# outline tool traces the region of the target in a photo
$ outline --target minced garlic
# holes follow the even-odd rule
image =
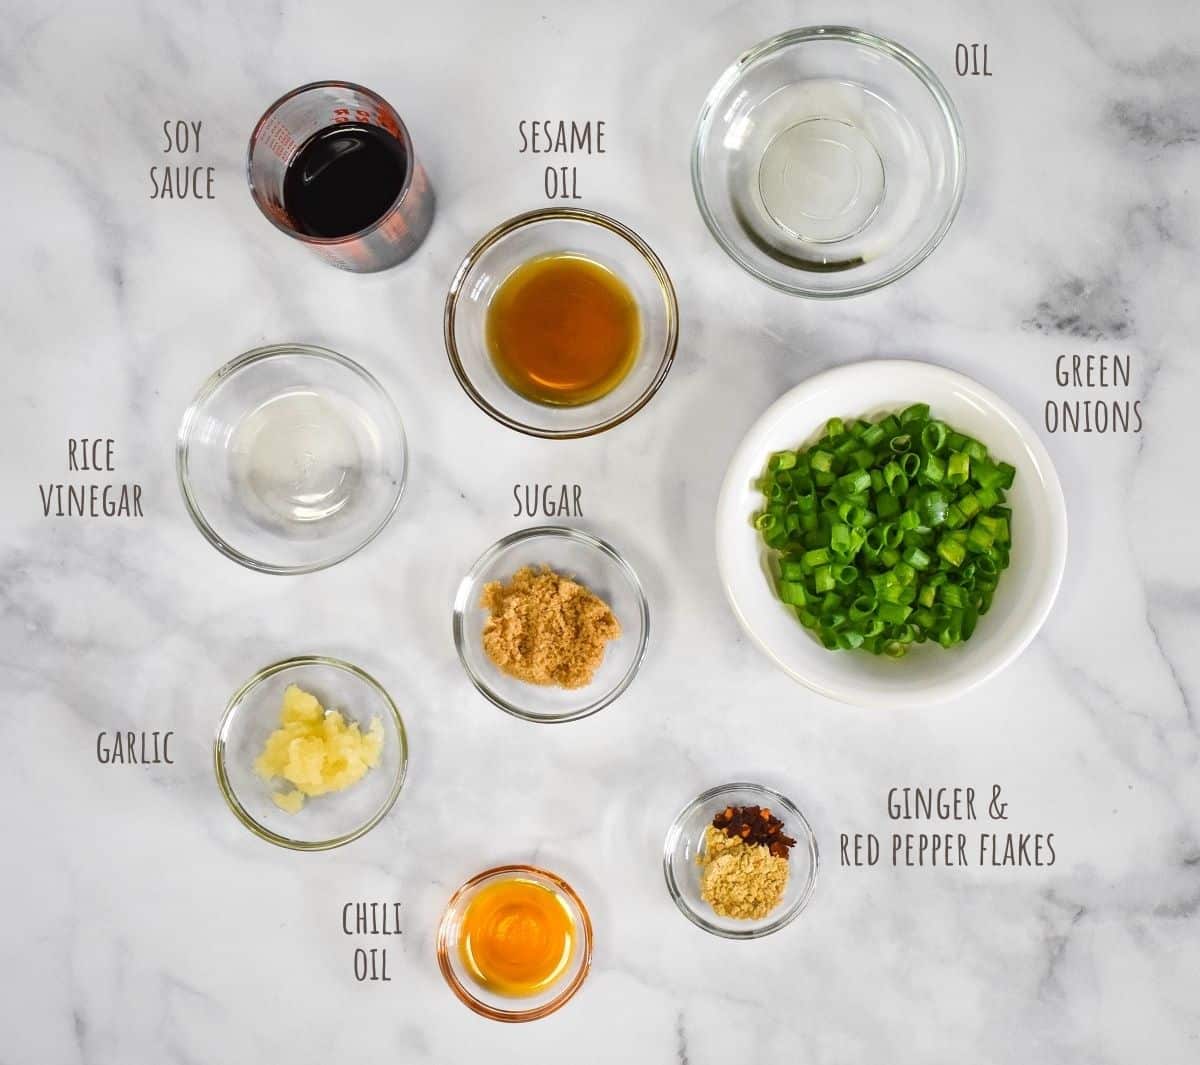
[[[273,793],[273,800],[284,812],[297,813],[307,798],[344,790],[361,780],[379,761],[384,736],[381,720],[375,717],[365,735],[356,722],[347,723],[339,710],[325,711],[316,697],[293,684],[285,690],[280,715],[280,727],[269,736],[262,752],[254,763],[255,772],[266,781],[281,777],[293,786],[291,790]]]

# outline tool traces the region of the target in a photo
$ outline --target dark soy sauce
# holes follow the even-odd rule
[[[284,207],[295,225],[302,233],[319,238],[340,238],[359,232],[379,220],[393,204],[403,188],[408,161],[404,145],[384,129],[372,125],[341,124],[324,128],[305,141],[286,171],[283,188]]]

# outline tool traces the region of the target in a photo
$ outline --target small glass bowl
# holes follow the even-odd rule
[[[579,530],[567,527],[541,526],[515,532],[497,542],[480,557],[460,583],[454,602],[453,637],[461,661],[475,688],[500,709],[527,721],[553,723],[583,719],[610,704],[632,683],[644,656],[649,632],[649,612],[646,597],[636,573],[612,546]],[[609,605],[622,628],[621,636],[607,644],[603,661],[589,686],[570,690],[524,683],[500,671],[483,650],[482,632],[489,614],[479,603],[484,586],[491,581],[507,581],[524,566],[546,566],[563,575],[575,578]]]
[[[700,795],[681,811],[670,827],[664,844],[663,867],[669,893],[680,911],[697,926],[713,934],[730,939],[756,939],[777,931],[792,922],[808,904],[815,886],[819,863],[817,843],[810,825],[799,809],[784,796],[765,786],[749,783],[730,783],[713,788]],[[797,840],[789,855],[790,870],[787,888],[779,906],[767,917],[757,920],[736,919],[718,916],[701,897],[701,871],[696,859],[703,850],[705,831],[716,814],[728,806],[750,806],[767,807],[783,821],[783,831]]]
[[[492,418],[517,431],[543,438],[577,438],[603,432],[627,420],[647,403],[664,381],[675,357],[678,332],[678,308],[673,284],[657,255],[633,230],[605,215],[580,209],[554,208],[529,212],[507,220],[482,238],[467,254],[453,279],[445,304],[444,327],[446,349],[455,375],[471,399]],[[589,403],[573,406],[542,405],[527,399],[510,388],[497,371],[487,347],[485,327],[489,304],[498,287],[517,267],[534,258],[557,253],[578,254],[610,269],[630,287],[641,313],[641,345],[632,369],[612,391]]]
[[[178,435],[176,458],[178,480],[189,514],[205,538],[225,556],[256,571],[279,574],[307,573],[333,565],[360,550],[382,530],[397,509],[406,481],[407,448],[400,416],[378,381],[358,364],[330,350],[306,345],[284,344],[250,350],[225,365],[206,381],[183,416]]]
[[[744,269],[782,291],[817,298],[845,297],[878,289],[911,271],[941,242],[956,215],[964,189],[965,155],[960,122],[950,97],[931,69],[901,45],[854,28],[831,26],[795,29],[759,44],[742,55],[719,78],[701,109],[692,154],[692,181],[701,214],[718,243]]]
[[[330,850],[361,837],[382,820],[398,797],[406,774],[408,758],[407,738],[401,715],[387,692],[372,676],[348,662],[321,656],[301,656],[271,664],[254,675],[229,699],[214,744],[214,764],[219,787],[233,814],[258,837],[279,846],[304,851]],[[348,721],[356,721],[365,732],[376,716],[382,723],[384,738],[379,764],[343,792],[307,799],[299,812],[289,815],[273,802],[271,794],[289,787],[284,780],[265,781],[254,772],[254,763],[270,734],[278,728],[284,690],[293,683],[317,697],[324,708],[340,710]]]
[[[590,971],[593,948],[593,932],[589,914],[581,899],[567,882],[554,874],[530,865],[512,864],[493,868],[480,873],[466,882],[456,891],[447,904],[439,925],[436,944],[438,963],[444,978],[459,999],[475,1012],[490,1019],[505,1022],[522,1022],[536,1020],[556,1011],[574,996]],[[571,915],[576,932],[574,954],[558,982],[540,994],[524,998],[504,996],[479,985],[462,962],[459,950],[461,922],[471,901],[483,887],[498,881],[513,878],[530,881],[555,893]]]

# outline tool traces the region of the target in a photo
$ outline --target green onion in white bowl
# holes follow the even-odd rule
[[[764,506],[754,521],[766,545],[778,552],[777,594],[829,650],[861,649],[893,658],[904,657],[911,645],[933,640],[946,649],[971,638],[979,618],[988,612],[999,581],[1010,561],[1012,513],[1005,496],[1017,473],[1010,463],[992,461],[985,444],[931,417],[929,404],[917,403],[893,413],[846,423],[839,417],[830,418],[820,439],[808,447],[772,453],[760,480]]]
[[[815,375],[785,394],[757,419],[731,458],[716,509],[716,557],[721,581],[736,617],[750,637],[778,667],[812,690],[848,704],[889,709],[924,706],[963,695],[1011,663],[1035,636],[1051,609],[1063,575],[1067,548],[1067,513],[1062,490],[1051,459],[1036,432],[1012,406],[977,381],[937,365],[910,360],[884,359],[856,363]],[[939,487],[962,509],[950,475],[952,451],[967,452],[966,438],[985,444],[999,484],[992,489],[1005,495],[987,509],[1007,521],[1008,568],[1001,570],[985,617],[980,617],[971,637],[940,647],[935,624],[923,644],[914,637],[898,662],[885,653],[831,654],[815,633],[797,623],[796,607],[781,601],[778,588],[780,552],[766,543],[754,519],[765,510],[761,484],[764,465],[773,453],[812,449],[828,439],[829,419],[858,413],[869,423],[926,403],[945,429],[921,427],[938,460],[928,464],[927,480],[945,466]],[[945,535],[944,521],[930,549],[863,526],[874,541],[904,552],[917,545],[938,566],[937,545]],[[895,459],[903,475],[925,492],[917,457]],[[804,551],[829,547],[834,577],[832,521],[828,544],[804,545]],[[975,561],[978,586],[979,554],[966,549],[963,565]],[[955,430],[965,438],[961,447],[949,448]],[[930,499],[926,509],[930,521],[941,505]],[[1005,487],[1009,474],[1000,459],[1014,467],[1010,489]],[[972,458],[968,470],[989,470]],[[843,422],[840,432],[851,432],[857,423]],[[995,507],[1011,508],[1010,516],[994,513]],[[849,520],[848,536],[863,521]],[[993,546],[1002,539],[1003,529],[997,525]],[[905,494],[892,491],[906,511]],[[957,459],[953,480],[963,475]],[[975,482],[974,495],[986,490]]]

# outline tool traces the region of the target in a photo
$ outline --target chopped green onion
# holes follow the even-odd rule
[[[930,421],[921,429],[921,445],[927,452],[939,452],[945,445],[947,433],[946,427],[942,422]]]
[[[818,593],[824,593],[832,590],[835,586],[835,580],[832,572],[832,568],[828,565],[823,565],[817,567],[814,571],[813,576],[814,590]]]
[[[870,474],[864,470],[860,469],[844,475],[838,479],[836,483],[840,492],[847,496],[868,491],[870,487]]]
[[[802,558],[803,563],[810,568],[814,568],[828,563],[831,559],[831,551],[826,547],[820,547],[805,552]]]
[[[918,505],[918,512],[923,524],[929,527],[936,527],[945,523],[949,504],[947,496],[940,490],[931,490],[922,496]]]
[[[947,464],[946,480],[953,485],[965,484],[970,475],[970,458],[965,452],[955,451],[950,454]]]
[[[757,484],[765,503],[753,522],[766,546],[780,554],[775,588],[780,599],[829,650],[858,649],[893,658],[903,657],[916,644],[935,643],[947,648],[971,638],[980,616],[986,614],[1011,553],[1012,511],[1005,498],[1017,472],[1011,464],[993,459],[982,444],[931,416],[928,405],[919,403],[876,420],[829,418],[818,445],[770,454]]]
[[[899,498],[890,491],[882,491],[877,493],[875,499],[877,516],[881,519],[890,518],[900,513],[901,508]]]
[[[962,544],[955,540],[945,537],[937,544],[937,554],[952,566],[960,566],[966,555],[966,550]]]
[[[781,580],[778,585],[778,589],[781,600],[788,605],[801,606],[808,602],[803,583],[799,581]]]
[[[884,602],[879,604],[877,612],[880,619],[885,622],[899,623],[905,621],[912,611],[911,607],[889,602]]]

